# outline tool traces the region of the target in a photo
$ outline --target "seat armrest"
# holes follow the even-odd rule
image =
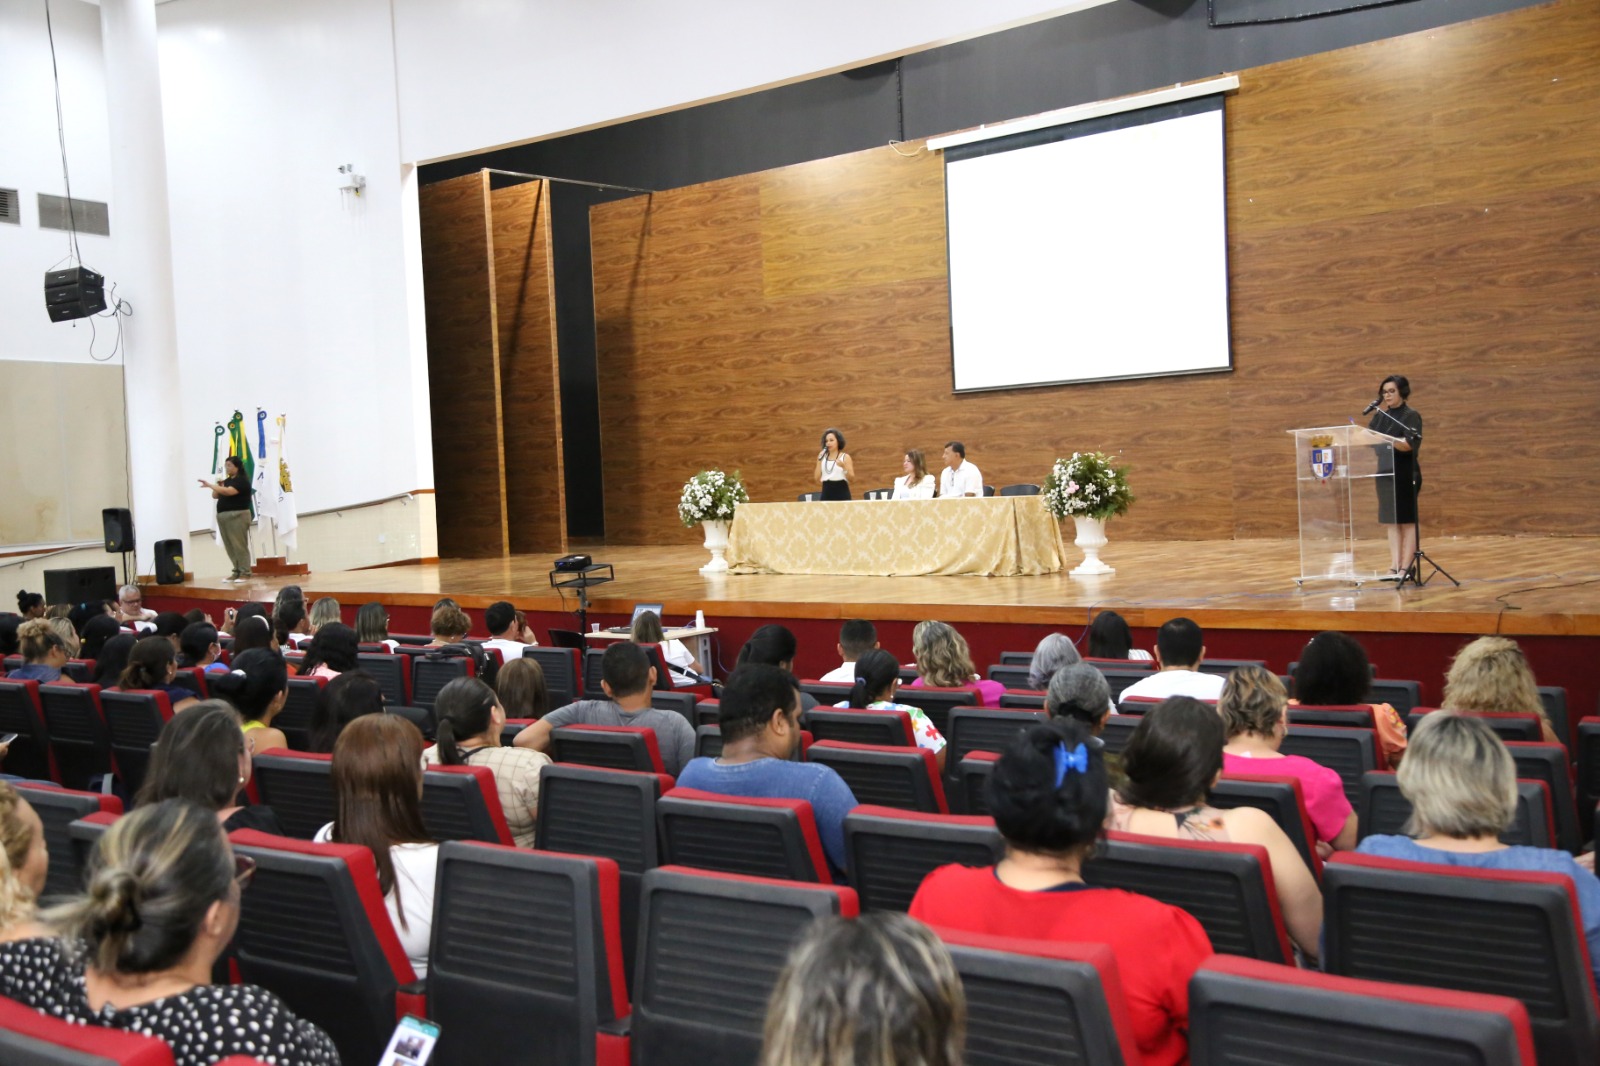
[[[597,1026],[597,1032],[610,1036],[629,1036],[631,1031],[631,1014],[626,1016],[603,1023]]]

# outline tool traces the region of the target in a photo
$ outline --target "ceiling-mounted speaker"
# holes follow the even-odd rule
[[[107,306],[104,294],[104,276],[81,266],[70,269],[47,272],[45,276],[45,300],[51,321],[56,322],[84,318],[104,311]]]

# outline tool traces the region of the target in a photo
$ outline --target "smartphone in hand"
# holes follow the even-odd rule
[[[379,1066],[426,1066],[440,1035],[440,1027],[434,1022],[408,1015],[401,1019],[379,1061]]]

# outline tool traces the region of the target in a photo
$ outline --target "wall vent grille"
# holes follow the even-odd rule
[[[17,189],[0,188],[0,223],[7,223],[20,225],[20,202]]]
[[[66,198],[48,194],[38,193],[39,223],[41,228],[68,230],[75,225],[77,233],[86,234],[109,235],[109,211],[107,203],[76,198],[72,198],[72,210],[70,221]]]

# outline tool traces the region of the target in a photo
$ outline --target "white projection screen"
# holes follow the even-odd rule
[[[1214,95],[946,149],[945,167],[954,390],[958,392],[1230,370],[1222,96]]]

